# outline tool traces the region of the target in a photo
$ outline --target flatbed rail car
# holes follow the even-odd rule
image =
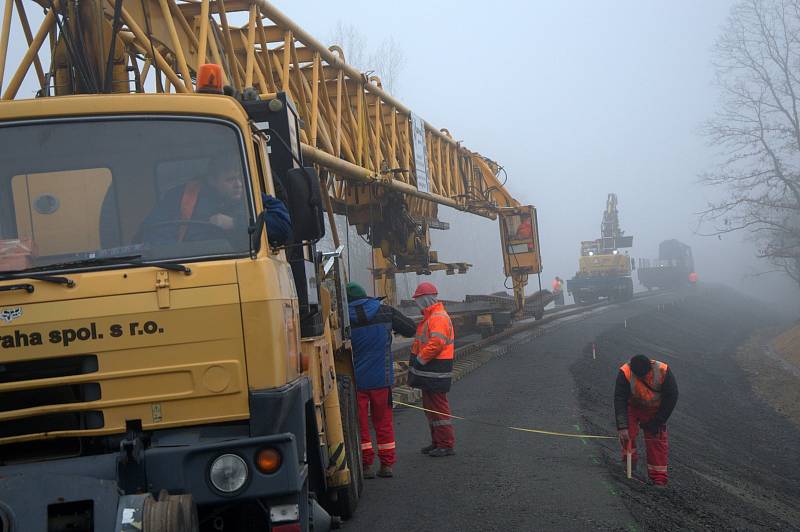
[[[688,286],[689,282],[689,276],[694,270],[694,262],[691,247],[677,240],[673,239],[664,241],[659,244],[659,256],[658,260],[640,259],[637,274],[639,283],[651,290],[655,288],[673,289]]]

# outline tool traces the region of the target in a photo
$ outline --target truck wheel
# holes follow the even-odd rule
[[[346,461],[351,475],[351,483],[345,488],[340,488],[337,495],[337,499],[334,504],[334,513],[344,519],[349,519],[354,514],[363,486],[363,477],[357,404],[355,384],[352,377],[348,375],[339,375],[338,380],[338,387],[340,406],[345,444]]]

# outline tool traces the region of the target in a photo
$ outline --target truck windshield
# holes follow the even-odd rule
[[[157,117],[47,122],[11,125],[0,128],[0,272],[74,268],[82,262],[96,265],[135,255],[140,260],[182,260],[248,253],[248,228],[252,215],[252,203],[243,162],[242,141],[237,129],[222,121]]]

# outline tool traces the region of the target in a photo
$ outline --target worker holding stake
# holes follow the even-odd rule
[[[614,400],[616,423],[622,448],[623,461],[629,461],[634,469],[637,460],[636,437],[640,426],[644,434],[648,475],[653,485],[666,486],[668,478],[668,440],[666,423],[676,404],[678,397],[678,389],[676,380],[667,364],[651,359],[638,353],[619,369],[616,381]]]
[[[436,458],[454,455],[454,432],[447,394],[451,386],[454,354],[454,333],[452,323],[442,303],[438,301],[438,291],[432,283],[423,282],[417,288],[412,298],[423,313],[423,319],[417,328],[415,341],[412,346],[412,351],[408,382],[410,386],[421,389],[423,403],[429,423],[431,434],[431,444],[421,449],[422,453]]]

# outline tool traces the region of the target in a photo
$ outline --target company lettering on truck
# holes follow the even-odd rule
[[[154,321],[150,320],[143,322],[130,322],[126,324],[111,324],[106,332],[101,332],[94,321],[84,327],[56,329],[45,332],[25,332],[17,330],[7,334],[0,334],[0,348],[7,349],[42,345],[46,342],[53,344],[60,344],[66,347],[76,342],[95,340],[101,340],[107,335],[112,338],[119,338],[125,336],[140,336],[160,334],[164,334],[164,329]]]

